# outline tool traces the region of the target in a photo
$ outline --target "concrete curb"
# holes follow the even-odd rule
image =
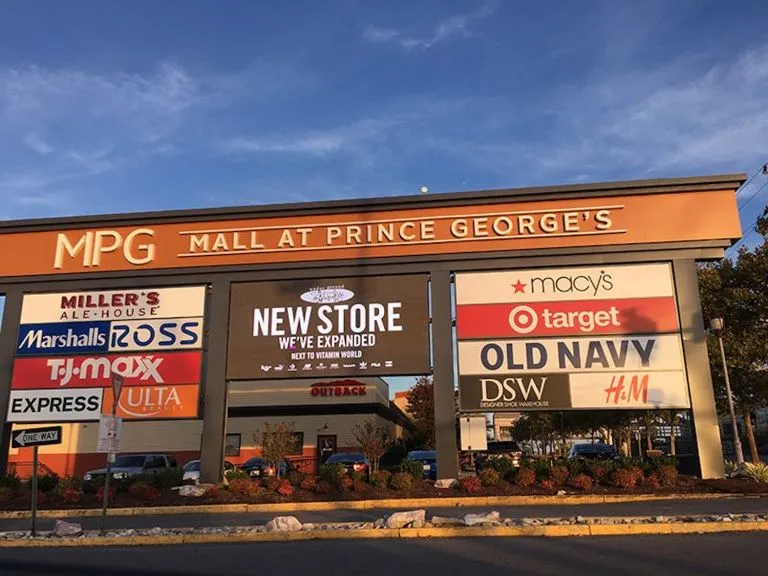
[[[0,540],[0,548],[110,547],[129,546],[235,543],[277,542],[317,540],[422,538],[513,537],[590,537],[613,536],[702,534],[709,533],[768,532],[768,521],[755,522],[715,522],[596,525],[485,527],[445,527],[390,529],[334,530],[319,530],[283,533],[203,534],[152,536],[69,538]]]
[[[680,500],[718,500],[742,498],[762,498],[766,495],[701,493],[697,494],[643,495],[595,495],[457,497],[407,499],[394,499],[324,502],[306,502],[263,504],[232,504],[123,508],[108,509],[108,515],[114,517],[137,516],[165,516],[187,514],[285,513],[292,512],[310,512],[393,509],[484,507],[557,506],[565,506],[661,501]],[[69,510],[38,510],[38,518],[44,519],[97,517],[101,515],[101,509],[73,509]],[[0,511],[0,520],[31,518],[31,511]]]

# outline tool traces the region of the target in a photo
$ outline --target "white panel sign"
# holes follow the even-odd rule
[[[485,417],[460,417],[460,424],[461,450],[483,451],[487,450],[487,432],[486,428],[487,424]]]
[[[13,390],[10,395],[7,419],[8,423],[25,422],[52,422],[98,420],[101,414],[103,388],[84,388],[82,389],[35,390]]]
[[[598,409],[652,409],[689,408],[690,404],[687,389],[687,383],[684,371],[653,371],[649,372],[584,373],[570,374],[570,386],[571,404],[573,408]]]
[[[97,446],[97,452],[102,453],[115,453],[121,450],[122,419],[118,417],[109,415],[104,415],[100,417],[99,426]]]
[[[649,264],[546,269],[534,269],[476,273],[456,273],[456,305],[492,303],[542,302],[662,297],[675,296],[674,285],[670,263],[654,263]]]
[[[459,371],[461,375],[538,372],[559,373],[664,370],[684,370],[682,345],[679,336],[675,334],[668,335],[555,339],[537,340],[459,341],[458,346]]]
[[[99,321],[197,317],[203,316],[206,292],[205,286],[136,289],[113,291],[97,291],[45,294],[28,294],[24,296],[21,317],[21,324],[89,321]]]

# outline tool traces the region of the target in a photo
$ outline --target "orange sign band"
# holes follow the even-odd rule
[[[737,239],[741,233],[734,190],[636,195],[404,210],[151,225],[108,229],[86,229],[0,234],[0,252],[4,254],[0,276],[11,277],[74,273],[177,268],[354,259],[553,248]]]

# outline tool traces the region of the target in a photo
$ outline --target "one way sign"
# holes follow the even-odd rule
[[[22,430],[14,433],[12,439],[12,447],[16,448],[33,447],[35,446],[61,444],[62,440],[62,426],[50,426],[50,427]]]

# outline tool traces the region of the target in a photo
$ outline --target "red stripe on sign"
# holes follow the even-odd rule
[[[485,304],[463,305],[457,307],[457,334],[459,339],[471,339],[504,337],[559,336],[572,336],[600,334],[664,333],[678,331],[679,325],[674,297],[654,297],[654,298],[527,303],[523,304]]]
[[[190,351],[155,353],[139,353],[83,356],[35,357],[15,359],[12,378],[12,389],[45,389],[111,387],[111,371],[123,375],[125,386],[142,386],[196,384],[200,383],[202,350]]]

